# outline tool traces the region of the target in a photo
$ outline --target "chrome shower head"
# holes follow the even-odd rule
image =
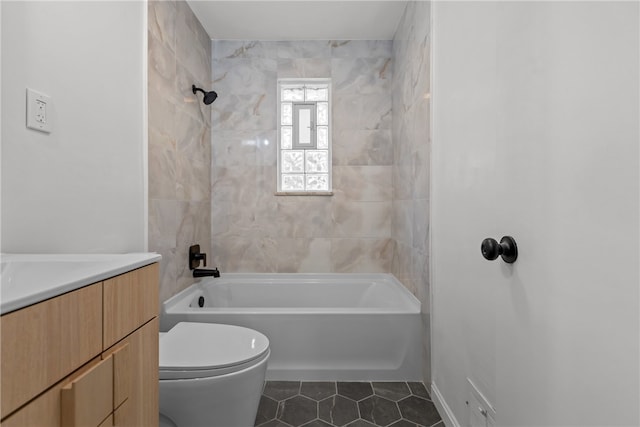
[[[192,85],[192,91],[195,95],[198,90],[204,94],[203,101],[205,105],[209,105],[215,101],[218,96],[218,95],[215,91],[211,91],[207,92],[200,88],[198,88],[194,85]]]

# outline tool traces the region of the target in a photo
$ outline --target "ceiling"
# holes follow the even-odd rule
[[[257,1],[187,0],[192,9],[212,39],[261,40],[392,40],[407,3],[403,0],[381,1],[351,0],[347,1],[327,0],[323,1],[309,0],[272,1],[268,0]]]

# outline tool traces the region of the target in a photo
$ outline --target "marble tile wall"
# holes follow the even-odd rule
[[[393,58],[394,62],[392,131],[394,164],[392,172],[393,178],[392,225],[391,235],[394,243],[394,251],[391,267],[392,273],[419,298],[422,304],[423,334],[423,371],[425,384],[430,384],[430,345],[429,328],[430,324],[429,239],[429,214],[430,138],[430,1],[413,1],[408,4],[393,41]]]
[[[200,243],[205,251],[211,247],[211,187],[210,183],[211,163],[211,107],[201,103],[201,94],[194,96],[191,90],[192,83],[204,88],[211,88],[211,40],[185,1],[150,0],[148,4],[148,36],[149,160],[149,250],[161,253],[163,257],[160,274],[160,302],[194,282],[187,265],[187,250],[191,244]]]
[[[214,88],[220,96],[212,106],[212,185],[211,208],[212,262],[224,272],[390,272],[393,257],[392,222],[392,202],[393,150],[391,138],[392,128],[392,88],[393,74],[391,41],[306,41],[284,42],[256,41],[213,41],[212,68]],[[277,78],[331,77],[333,86],[333,196],[276,196],[276,96]]]

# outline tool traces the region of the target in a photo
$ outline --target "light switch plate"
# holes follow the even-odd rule
[[[27,87],[26,114],[26,127],[46,133],[50,133],[52,129],[51,110],[52,106],[51,101],[51,97],[31,89]]]

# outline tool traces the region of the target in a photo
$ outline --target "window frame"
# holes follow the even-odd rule
[[[292,102],[292,150],[298,150],[302,149],[304,150],[313,149],[313,150],[317,149],[317,103],[301,102]],[[299,111],[302,110],[310,110],[310,144],[305,144],[299,142],[300,136]]]
[[[276,195],[333,195],[332,176],[333,167],[332,162],[332,90],[330,78],[279,78],[277,81],[277,145],[277,187]],[[282,182],[283,178],[282,167],[282,110],[282,103],[287,101],[282,101],[282,90],[284,86],[313,86],[316,85],[326,85],[327,89],[327,101],[291,101],[292,107],[292,113],[296,110],[296,105],[313,105],[313,144],[299,144],[297,140],[296,129],[296,119],[295,114],[292,114],[292,121],[291,127],[292,131],[292,150],[318,150],[317,145],[317,129],[318,125],[317,120],[317,106],[318,102],[327,102],[329,111],[327,122],[327,133],[328,179],[328,190],[298,190],[294,191],[282,190]],[[307,174],[303,172],[301,175],[306,178]]]

